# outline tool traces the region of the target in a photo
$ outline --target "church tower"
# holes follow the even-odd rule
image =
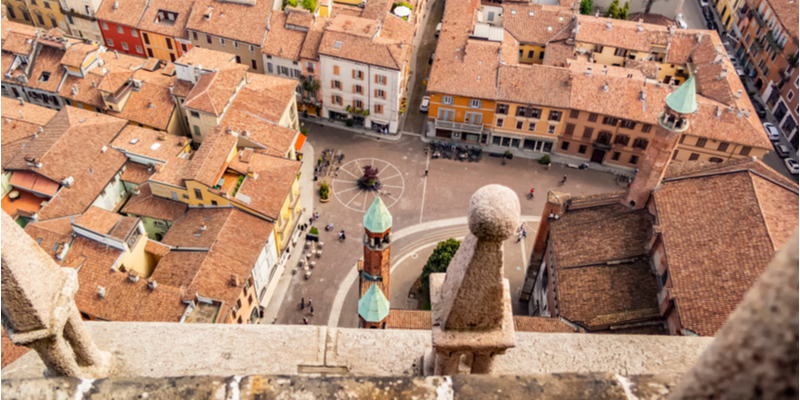
[[[630,188],[629,192],[625,201],[627,205],[635,209],[645,208],[652,192],[662,182],[664,175],[681,136],[689,127],[688,115],[694,113],[697,108],[695,82],[692,76],[677,89],[666,97],[666,105],[664,111],[659,114],[654,136],[651,145],[647,148],[642,165]]]
[[[390,267],[392,217],[382,199],[378,195],[363,218],[363,223],[365,230],[363,242],[364,246],[364,260],[359,262],[359,288],[360,292],[358,308],[360,327],[370,329],[385,329],[388,321],[389,313]]]

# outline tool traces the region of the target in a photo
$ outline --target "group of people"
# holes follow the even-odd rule
[[[517,243],[519,243],[522,239],[527,237],[527,233],[523,223],[522,223],[518,229],[518,238]]]
[[[307,304],[306,303],[305,298],[301,298],[300,311],[301,309],[301,311],[306,309],[306,306],[309,310],[312,317],[314,314],[314,307],[313,307],[311,298],[309,298]],[[305,317],[303,317],[303,323],[308,326],[308,319]]]

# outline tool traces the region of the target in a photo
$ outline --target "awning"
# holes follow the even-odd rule
[[[300,133],[295,143],[295,149],[300,152],[307,138],[305,134]]]
[[[47,196],[52,197],[56,194],[60,186],[61,185],[41,175],[27,171],[14,171],[11,176],[9,183],[13,186],[20,189]]]

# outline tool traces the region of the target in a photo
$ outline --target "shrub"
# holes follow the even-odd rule
[[[327,183],[324,182],[320,184],[319,192],[322,199],[328,199],[330,189]]]
[[[318,235],[319,233],[318,229],[317,228],[312,226],[309,231],[310,234]]]
[[[307,135],[309,131],[309,128],[307,127],[302,127],[301,129],[301,133],[305,135]]]
[[[539,160],[540,164],[544,164],[545,165],[550,163],[551,161],[551,159],[549,155],[545,155]]]
[[[505,151],[504,156],[508,159],[513,159],[513,152],[512,154],[509,150]]]
[[[354,124],[354,120],[352,119],[347,119],[345,122],[347,127],[352,127]]]
[[[445,272],[449,264],[459,248],[461,242],[455,239],[451,238],[445,241],[439,242],[423,268],[423,271],[421,277],[421,284],[424,292],[429,292],[429,277],[431,273],[436,273]]]

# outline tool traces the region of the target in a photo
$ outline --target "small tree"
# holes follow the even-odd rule
[[[593,11],[593,0],[581,0],[580,7],[580,13],[583,15],[591,15]]]
[[[608,9],[604,15],[606,17],[616,18],[619,12],[619,0],[613,0]]]
[[[298,3],[298,0],[283,0],[282,7],[282,9],[286,9],[284,8],[288,6],[296,7]]]
[[[363,176],[358,180],[362,188],[367,189],[373,189],[379,182],[378,178],[379,170],[378,168],[375,168],[369,165],[368,165],[363,168]]]
[[[319,192],[322,199],[328,199],[330,189],[327,183],[323,182],[320,185]]]
[[[620,11],[618,15],[617,19],[624,20],[628,20],[629,18],[629,10],[630,6],[629,2],[626,2],[624,6]]]
[[[303,8],[313,13],[316,11],[317,4],[317,0],[301,0],[300,4],[302,8]]]
[[[427,293],[426,296],[429,296],[429,278],[431,273],[437,273],[446,272],[447,268],[457,251],[461,242],[455,239],[451,238],[445,241],[439,242],[423,268],[423,271],[421,277],[421,285],[423,289],[423,293]]]

